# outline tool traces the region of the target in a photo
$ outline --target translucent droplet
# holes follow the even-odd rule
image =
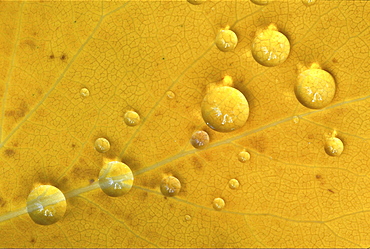
[[[296,97],[300,103],[306,107],[313,109],[320,109],[326,107],[333,100],[335,93],[336,88],[334,78],[327,71],[320,69],[315,68],[311,68],[304,71],[298,76],[297,82],[294,89]]]
[[[213,201],[213,208],[217,211],[218,211],[222,210],[225,206],[225,201],[221,198],[215,198]]]
[[[302,3],[307,6],[311,6],[315,4],[316,0],[302,0]]]
[[[251,0],[252,3],[259,5],[267,5],[268,4],[270,0]]]
[[[32,220],[36,223],[42,225],[50,225],[55,223],[61,219],[64,215],[66,211],[66,200],[64,194],[57,188],[53,186],[49,185],[40,185],[32,191],[29,195],[27,199],[27,211]]]
[[[217,131],[222,132],[230,132],[240,128],[245,124],[248,118],[249,114],[249,107],[248,102],[244,95],[238,90],[234,88],[227,86],[213,88],[204,98],[201,106],[202,116],[206,124],[211,128]]]
[[[250,160],[250,153],[246,151],[241,151],[238,155],[238,160],[243,163],[248,162],[246,161]]]
[[[231,179],[229,182],[229,186],[231,189],[235,189],[239,187],[240,185],[239,181],[235,179]]]
[[[271,67],[276,66],[282,63],[286,60],[289,55],[290,51],[290,45],[289,41],[285,35],[278,31],[275,25],[271,24],[268,28],[257,34],[255,38],[252,43],[252,54],[255,60],[260,64],[267,67]]]
[[[203,3],[207,1],[205,0],[187,0],[188,2],[194,5],[198,5]]]
[[[83,97],[88,97],[90,94],[89,90],[86,88],[82,88],[80,91],[80,95]]]
[[[185,215],[185,221],[190,221],[191,220],[191,216],[189,215]]]
[[[172,176],[168,176],[168,177],[163,178],[160,185],[160,189],[163,195],[166,196],[171,197],[177,195],[180,191],[181,187],[181,183],[180,182],[176,177]]]
[[[124,116],[124,123],[125,121],[126,125],[131,126],[135,126],[139,124],[140,122],[140,117],[138,113],[134,111],[127,111]]]
[[[99,174],[99,183],[100,187],[103,191],[103,192],[109,196],[116,197],[121,196],[126,193],[129,192],[132,187],[134,179],[131,169],[125,164],[121,162],[117,161],[112,161],[105,164],[104,165]]]
[[[104,153],[108,151],[109,151],[110,147],[110,142],[105,138],[99,138],[97,139],[96,139],[95,143],[95,147],[96,151],[101,152],[99,153]]]
[[[206,147],[208,145],[209,141],[209,136],[207,132],[203,131],[197,131],[195,132],[194,132],[190,140],[191,143],[194,148],[198,149],[202,149]]]
[[[293,118],[293,122],[296,124],[300,123],[299,122],[299,117],[298,116],[294,116]]]
[[[175,97],[175,93],[172,91],[167,91],[166,94],[167,98],[170,99],[174,99]]]
[[[330,138],[326,138],[326,140],[324,148],[326,153],[330,156],[340,156],[342,153],[344,149],[344,147],[343,143],[339,138],[335,137],[328,137]]]
[[[224,52],[228,52],[234,50],[238,42],[238,39],[236,34],[231,30],[227,29],[222,29],[224,30],[220,30],[217,36],[216,35],[215,43],[219,50],[223,51]]]

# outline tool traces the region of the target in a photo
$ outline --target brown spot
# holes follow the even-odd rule
[[[0,198],[0,206],[3,207],[5,206],[6,202],[1,196]]]
[[[200,170],[201,170],[203,166],[202,164],[196,156],[192,156],[190,159],[191,166],[195,169]]]
[[[5,112],[5,116],[10,117],[14,117],[16,119],[23,118],[28,111],[29,110],[28,107],[27,103],[24,101],[22,101],[19,107],[13,110],[10,110]]]
[[[143,201],[147,199],[148,197],[148,192],[144,191],[140,192],[138,192],[137,197],[139,201]]]
[[[314,139],[314,135],[312,134],[308,134],[307,138],[310,139]]]
[[[316,179],[321,179],[323,177],[321,175],[317,174],[316,177]]]
[[[267,139],[262,135],[257,135],[259,136],[254,137],[248,141],[249,147],[251,147],[258,151],[260,153],[261,153],[265,152],[267,143],[268,143]]]
[[[330,189],[328,189],[329,192],[334,193],[334,191]]]
[[[338,60],[335,58],[333,58],[332,61],[334,63],[338,63]]]
[[[29,48],[34,49],[36,48],[36,45],[34,41],[30,40],[25,40],[20,44],[24,44],[28,46]]]
[[[4,152],[5,156],[10,157],[14,156],[15,155],[15,151],[12,149],[6,149]]]
[[[51,54],[49,57],[49,59],[54,59],[55,58],[54,54]]]
[[[59,58],[63,61],[67,59],[67,58],[66,54],[61,54],[63,55]]]
[[[37,242],[36,241],[35,238],[31,238],[30,242],[33,243]]]
[[[75,149],[76,145],[74,143],[71,145],[73,149],[74,147]]]
[[[92,184],[96,181],[94,179],[90,179],[89,182],[91,184]]]

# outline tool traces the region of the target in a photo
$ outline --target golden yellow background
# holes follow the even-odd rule
[[[99,188],[67,199],[67,211],[63,219],[51,226],[36,225],[26,213],[0,222],[0,246],[5,247],[370,247],[370,158],[369,154],[370,108],[370,4],[365,1],[318,1],[309,7],[298,1],[274,1],[263,7],[247,1],[208,1],[198,6],[183,1],[146,1],[0,2],[0,219],[25,206],[28,194],[39,184],[52,184],[65,193],[88,186],[96,180],[105,159],[118,159],[129,165],[135,176],[134,187],[128,194],[116,198],[108,197]],[[250,115],[245,127],[230,133],[219,133],[207,128],[202,119],[200,105],[209,85],[219,83],[226,74],[233,77],[235,87],[247,97],[250,107]],[[316,61],[336,79],[337,90],[332,103],[326,108],[317,111],[305,108],[297,101],[293,90],[300,68],[309,66]],[[263,67],[254,61],[250,51],[251,43],[257,31],[272,23],[287,36],[291,44],[291,54],[283,64],[272,68]],[[213,43],[218,31],[228,25],[237,34],[239,42],[234,52],[222,53]],[[330,157],[324,153],[324,138],[335,129],[344,143],[344,153],[339,157]],[[169,173],[181,180],[182,188],[178,196],[164,198],[159,189],[161,178]],[[196,150],[188,143],[192,133],[200,128],[210,133],[210,145],[204,150]],[[126,126],[122,118],[126,110],[135,110],[140,114],[141,124],[135,127]],[[94,141],[99,137],[106,137],[111,143],[111,150],[103,155],[94,150]],[[226,205],[222,212],[212,209],[212,200],[217,197],[224,198]],[[238,153],[244,149],[250,152],[252,158],[246,163],[238,162]],[[228,181],[233,178],[239,179],[240,188],[233,190],[228,187]],[[84,87],[90,90],[90,96],[82,97],[79,90]],[[169,90],[173,91],[175,99],[166,98]]]

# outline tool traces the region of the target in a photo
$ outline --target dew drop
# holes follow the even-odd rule
[[[168,177],[163,178],[160,185],[160,189],[163,195],[166,196],[171,197],[177,195],[180,191],[181,187],[181,183],[180,182],[176,177],[172,176],[168,176]]]
[[[207,1],[205,0],[187,0],[188,2],[194,5],[199,5]]]
[[[64,215],[66,211],[66,200],[64,194],[57,188],[53,186],[49,185],[41,185],[32,190],[27,199],[27,211],[32,220],[36,223],[42,225],[50,225],[55,223],[61,219]]]
[[[324,148],[326,153],[330,156],[340,156],[342,153],[344,149],[344,147],[343,143],[339,138],[335,137],[328,137],[330,138],[326,138],[326,140]]]
[[[246,161],[250,160],[250,153],[246,151],[241,151],[238,155],[238,160],[243,163],[248,162]]]
[[[167,98],[170,99],[174,99],[175,97],[175,93],[172,91],[167,91],[166,94]]]
[[[228,52],[234,50],[238,42],[238,40],[237,36],[232,30],[226,29],[222,29],[222,31],[221,29],[216,37],[215,42],[215,43],[219,50],[220,50],[224,52]]]
[[[83,97],[88,97],[90,94],[89,90],[86,88],[82,88],[80,91],[80,95]]]
[[[302,0],[302,3],[307,6],[311,6],[315,4],[316,2],[316,0]]]
[[[121,162],[117,161],[110,161],[112,162],[105,163],[99,174],[99,183],[100,187],[103,191],[103,192],[109,196],[116,197],[121,196],[126,193],[129,192],[132,187],[134,179],[131,169],[125,164]]]
[[[126,125],[131,126],[135,126],[139,124],[140,122],[140,117],[138,113],[134,111],[127,111],[124,116],[124,123],[125,121]]]
[[[189,215],[185,215],[185,221],[190,221],[192,217]]]
[[[217,211],[218,211],[222,210],[225,206],[225,201],[221,198],[215,198],[213,201],[213,208]]]
[[[245,124],[248,118],[249,114],[249,107],[248,102],[244,95],[238,90],[234,88],[227,86],[217,87],[211,90],[207,93],[202,102],[201,106],[202,116],[206,124],[211,128],[217,131],[222,132],[230,132],[240,128]]]
[[[206,147],[208,145],[209,141],[209,136],[207,132],[205,131],[197,131],[195,132],[194,132],[190,140],[190,142],[194,148],[198,149],[202,149]]]
[[[275,25],[271,24],[268,28],[257,34],[252,43],[252,54],[255,60],[260,64],[267,67],[271,67],[276,66],[282,63],[286,60],[289,55],[290,51],[290,44],[288,39],[285,35],[278,31]]]
[[[104,153],[108,151],[109,151],[110,147],[110,142],[105,138],[99,138],[97,139],[96,139],[95,143],[95,147],[96,151],[101,152],[99,153]]]
[[[298,124],[299,122],[299,117],[298,116],[294,116],[293,119],[294,124]]]
[[[297,82],[294,89],[296,97],[300,103],[306,107],[313,109],[320,109],[326,107],[333,100],[335,93],[336,88],[334,79],[331,74],[324,70],[316,68],[311,68],[302,72],[298,77]]]
[[[239,187],[240,185],[239,181],[236,179],[231,179],[229,182],[229,186],[231,189],[235,189]]]
[[[268,4],[270,0],[251,0],[251,2],[257,5],[267,5]]]

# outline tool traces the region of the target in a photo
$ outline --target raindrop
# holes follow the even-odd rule
[[[190,142],[194,148],[198,149],[202,149],[206,147],[208,145],[209,141],[209,136],[207,132],[205,131],[197,131],[195,132],[194,132],[190,140]]]
[[[218,211],[222,210],[225,206],[225,201],[221,198],[215,198],[213,201],[213,208],[217,211]]]
[[[140,117],[138,113],[134,111],[127,111],[124,116],[124,123],[125,121],[126,125],[131,126],[135,126],[139,124],[140,122]]]
[[[160,185],[160,189],[163,195],[166,196],[171,197],[177,195],[180,191],[181,187],[181,183],[180,182],[176,177],[172,176],[168,176],[168,177],[163,178]]]
[[[235,189],[239,187],[240,185],[239,181],[236,179],[231,179],[229,182],[229,186],[231,189]]]
[[[99,174],[99,185],[103,192],[109,196],[116,197],[121,196],[126,193],[129,192],[132,187],[134,179],[131,169],[125,164],[121,162],[117,161],[110,161],[112,162],[105,163]]]
[[[95,147],[96,151],[101,152],[99,153],[104,153],[108,151],[109,151],[110,147],[110,142],[105,138],[99,138],[97,139],[96,139],[95,143]]]
[[[316,2],[316,0],[302,0],[302,3],[307,6],[311,6],[315,4]]]
[[[294,116],[293,118],[293,122],[296,124],[300,123],[299,122],[299,117],[298,116]]]
[[[343,143],[339,138],[335,137],[328,137],[326,139],[324,148],[326,153],[330,156],[340,156],[342,153],[344,149],[344,147]]]
[[[167,91],[166,94],[167,98],[170,99],[174,99],[175,97],[175,93],[172,91]]]
[[[251,2],[257,5],[267,5],[268,4],[270,0],[251,0]]]
[[[238,40],[237,35],[232,31],[227,28],[219,31],[218,35],[216,36],[215,43],[219,50],[220,50],[224,52],[228,52],[234,50],[238,42]]]
[[[64,194],[57,188],[53,186],[49,185],[41,185],[32,190],[27,199],[27,211],[32,220],[36,223],[42,225],[50,225],[55,223],[61,219],[64,215],[66,211],[66,200]]]
[[[187,0],[188,2],[194,5],[199,5],[207,1],[205,0]]]
[[[83,97],[88,97],[90,94],[89,90],[86,88],[82,88],[80,91],[80,95]]]
[[[246,151],[241,151],[238,155],[238,160],[243,163],[248,162],[246,161],[250,160],[250,153]]]
[[[185,215],[185,221],[190,221],[192,217],[189,215]]]

